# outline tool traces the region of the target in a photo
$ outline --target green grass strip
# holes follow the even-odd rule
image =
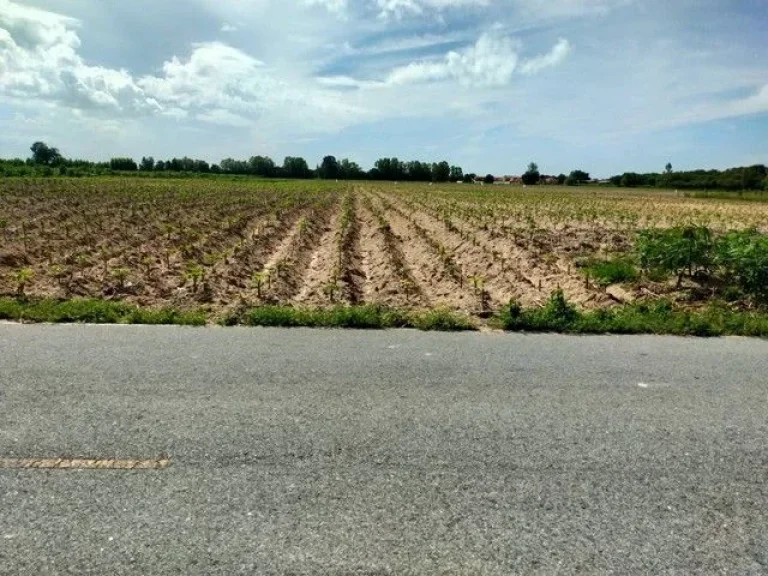
[[[467,317],[447,310],[439,309],[423,312],[410,312],[377,305],[363,305],[359,306],[338,306],[331,308],[307,308],[284,306],[264,306],[250,309],[243,313],[226,318],[223,323],[227,325],[298,327],[349,328],[370,329],[402,328],[407,327],[435,331],[454,331],[477,330],[475,324]]]
[[[62,301],[53,299],[26,300],[7,298],[0,298],[0,320],[7,320],[31,322],[66,323],[129,324],[165,324],[197,326],[206,324],[207,318],[203,312],[184,312],[169,308],[145,308],[121,302],[93,299],[75,299]]]
[[[519,306],[512,304],[495,317],[490,324],[508,331],[552,332],[584,334],[659,334],[706,337],[733,335],[768,338],[768,313],[735,311],[719,304],[713,304],[704,309],[695,311],[676,308],[666,300],[645,304],[629,304],[609,309],[581,311],[554,295],[549,303],[541,308],[523,310]]]

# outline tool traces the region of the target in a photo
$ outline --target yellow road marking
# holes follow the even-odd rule
[[[170,465],[171,459],[167,457],[151,459],[116,459],[100,458],[96,459],[78,458],[0,458],[0,469],[97,469],[120,470],[144,470],[165,469]]]

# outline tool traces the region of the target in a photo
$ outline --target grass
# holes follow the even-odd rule
[[[409,327],[427,331],[453,331],[476,330],[477,326],[466,316],[442,309],[420,312],[406,311],[375,305],[337,306],[333,308],[296,308],[288,306],[263,306],[227,316],[220,323],[226,325],[347,328],[379,329]],[[156,325],[160,324],[198,326],[207,324],[210,318],[205,311],[181,311],[170,308],[144,308],[121,302],[93,299],[57,300],[53,299],[0,298],[0,320],[52,323],[137,324]]]
[[[517,303],[512,303],[495,318],[493,324],[500,328],[510,331],[552,332],[587,334],[660,334],[707,337],[734,335],[768,338],[768,313],[735,311],[719,303],[714,303],[702,310],[686,310],[674,307],[669,301],[659,301],[651,303],[627,304],[616,308],[587,311],[578,310],[564,299],[561,292],[556,292],[544,307],[523,310]]]
[[[707,337],[733,335],[768,338],[768,313],[736,311],[718,302],[700,310],[684,310],[667,301],[629,304],[609,309],[582,311],[566,301],[561,292],[555,292],[544,307],[524,309],[513,301],[490,320],[489,326],[508,331],[555,332],[578,334],[662,334]],[[225,325],[377,329],[398,328],[414,328],[427,331],[459,331],[476,330],[477,326],[469,317],[444,309],[415,312],[373,305],[326,308],[302,308],[286,306],[262,306],[228,316],[220,322]],[[204,311],[180,311],[168,308],[142,308],[121,302],[87,299],[72,300],[0,298],[0,320],[59,323],[206,325],[210,319]]]
[[[597,284],[602,286],[606,286],[617,283],[635,282],[639,277],[639,273],[636,265],[632,258],[627,256],[621,256],[606,260],[590,259],[581,265],[581,272]]]
[[[206,324],[207,318],[203,312],[184,312],[169,308],[143,308],[121,302],[92,299],[74,299],[70,300],[7,298],[1,298],[0,303],[0,320],[7,320],[31,322],[121,324],[165,324],[197,326]]]
[[[476,330],[477,328],[468,317],[440,309],[424,312],[412,312],[376,305],[363,305],[359,306],[338,306],[331,308],[305,308],[285,306],[264,306],[250,309],[240,314],[232,315],[224,319],[223,324],[231,325],[297,327],[358,328],[370,329],[403,328],[407,327],[430,331],[453,331]]]

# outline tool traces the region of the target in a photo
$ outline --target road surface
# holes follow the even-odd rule
[[[322,574],[339,575],[722,574],[755,576],[768,573],[768,342],[736,338],[709,340],[651,337],[467,334],[220,328],[1,325],[0,330],[0,458],[171,459],[169,467],[148,470],[0,469],[0,574]]]

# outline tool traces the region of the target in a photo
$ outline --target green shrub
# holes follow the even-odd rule
[[[725,281],[736,286],[745,293],[759,302],[768,302],[768,236],[763,235],[754,230],[732,231],[720,238],[717,243],[715,261],[722,271]]]
[[[696,226],[684,226],[661,230],[654,229],[641,231],[638,236],[637,247],[641,265],[644,270],[677,275],[679,288],[686,271],[689,277],[702,270],[709,270],[713,260],[714,244],[710,230],[706,227]]]

